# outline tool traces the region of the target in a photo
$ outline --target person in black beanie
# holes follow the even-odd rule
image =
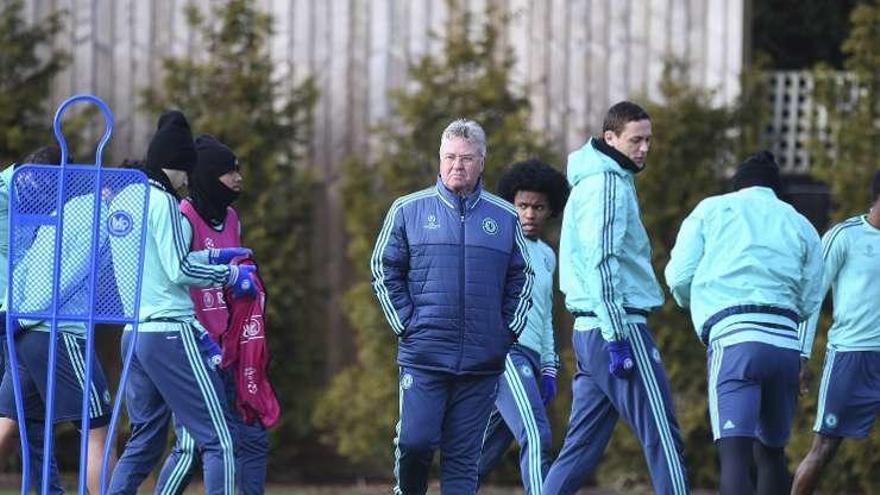
[[[162,114],[158,121],[156,132],[149,145],[145,163],[145,171],[154,186],[177,197],[176,190],[187,185],[187,176],[193,169],[197,160],[197,156],[189,124],[185,117],[180,111],[170,110]]]
[[[740,164],[733,179],[734,192],[710,197],[700,202],[682,223],[665,272],[667,284],[679,307],[690,310],[695,332],[708,351],[708,402],[712,435],[719,454],[721,495],[756,493],[762,495],[789,493],[790,483],[784,449],[788,441],[799,390],[808,333],[798,325],[821,307],[823,270],[822,247],[816,230],[805,217],[778,197],[781,187],[780,173],[772,154],[763,150]],[[756,477],[749,475],[754,465]]]
[[[181,202],[180,209],[193,228],[192,250],[240,246],[240,224],[237,211],[230,206],[239,197],[242,187],[242,179],[237,158],[230,148],[210,135],[201,135],[195,141],[198,161],[189,178],[189,197]],[[268,450],[267,429],[258,421],[247,423],[236,407],[242,384],[236,384],[237,371],[234,366],[219,370],[225,384],[235,439],[237,481],[238,494],[247,495],[264,493]],[[214,343],[225,347],[241,345],[237,339],[221,338],[233,332],[230,312],[223,297],[223,291],[213,288],[193,288],[191,294],[198,320],[208,331]],[[156,485],[156,493],[182,493],[188,484],[198,454],[186,431],[176,424],[176,440]]]
[[[193,230],[180,212],[176,189],[184,185],[198,158],[188,122],[180,111],[168,111],[160,117],[155,135],[149,145],[145,166],[151,184],[147,220],[139,315],[139,329],[125,393],[131,435],[113,473],[108,494],[134,494],[165,451],[170,414],[188,433],[187,438],[202,455],[205,493],[233,494],[235,478],[234,443],[229,423],[229,409],[222,381],[213,358],[216,349],[203,326],[197,322],[189,287],[229,287],[234,297],[253,297],[255,293],[254,265],[238,266],[230,262],[247,249],[239,248],[190,251]],[[115,236],[110,240],[114,258],[132,254],[131,236]],[[139,188],[125,188],[113,199],[114,204],[138,204],[137,195],[144,194]],[[132,342],[131,331],[123,333],[123,354],[127,354]],[[119,289],[134,284],[117,274]]]
[[[779,169],[774,156],[770,151],[764,150],[750,157],[737,167],[736,173],[733,178],[733,189],[738,190],[755,186],[761,186],[771,188],[779,198],[782,193],[782,183]]]

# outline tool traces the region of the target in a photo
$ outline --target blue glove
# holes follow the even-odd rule
[[[628,378],[632,373],[635,367],[634,361],[631,348],[628,342],[624,340],[609,342],[605,343],[605,348],[609,355],[609,372],[618,378]]]
[[[541,380],[541,393],[542,401],[545,406],[553,400],[557,392],[557,384],[556,371],[555,367],[550,367],[542,369]]]
[[[255,265],[249,264],[241,265],[229,265],[229,274],[226,285],[232,289],[233,297],[237,298],[244,297],[254,297],[256,294],[256,288],[252,274],[257,270]]]
[[[222,264],[228,264],[235,258],[243,256],[252,256],[252,250],[242,247],[233,247],[229,248],[209,249],[208,260],[211,265]]]
[[[207,355],[209,364],[212,369],[216,369],[220,364],[222,360],[222,352],[218,345],[214,342],[209,333],[205,332],[200,338],[200,346]]]

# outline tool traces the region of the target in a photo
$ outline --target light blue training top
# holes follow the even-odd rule
[[[194,322],[195,312],[188,287],[219,287],[225,284],[229,275],[229,265],[208,265],[208,251],[190,252],[192,233],[191,225],[180,212],[177,198],[154,185],[150,187],[144,258],[142,287],[139,316],[139,331],[177,331],[181,325],[168,324],[172,322]],[[136,279],[119,268],[116,260],[137,254],[136,236],[111,236],[111,245],[117,282],[120,293],[134,293]],[[141,185],[134,185],[121,190],[113,200],[110,208],[112,212],[140,202],[129,195],[143,195]],[[138,232],[140,227],[140,215],[132,215],[132,232]],[[123,298],[126,313],[131,313],[130,298]]]
[[[822,237],[825,268],[821,290],[823,296],[831,287],[833,298],[833,322],[829,330],[828,347],[842,351],[880,351],[880,230],[870,224],[865,214],[848,219],[834,226]],[[816,309],[802,331],[806,335],[804,355],[809,357],[820,311]]]
[[[565,295],[566,307],[576,316],[574,330],[600,329],[605,341],[625,339],[632,324],[644,323],[646,313],[664,304],[664,297],[651,264],[651,244],[641,219],[634,181],[634,173],[624,168],[611,157],[600,151],[593,144],[594,138],[568,156],[567,177],[572,189],[564,211],[560,243],[560,289]]]
[[[760,342],[802,352],[803,340],[797,325],[818,309],[822,300],[821,283],[823,266],[820,239],[813,226],[790,205],[778,199],[771,189],[757,186],[704,199],[683,222],[665,272],[666,281],[677,303],[684,308],[689,308],[696,333],[704,344],[726,346],[744,342]]]
[[[558,368],[558,357],[555,350],[553,319],[553,280],[556,267],[556,257],[551,247],[539,239],[534,240],[526,238],[526,245],[535,275],[531,294],[532,306],[527,315],[527,322],[525,328],[517,340],[519,344],[537,352],[540,356],[541,370],[553,372]]]

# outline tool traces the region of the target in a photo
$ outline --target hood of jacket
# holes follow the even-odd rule
[[[641,171],[634,162],[617,150],[606,143],[602,138],[592,137],[580,148],[569,154],[566,172],[569,184],[573,187],[579,182],[589,176],[612,172],[623,177],[630,177]]]

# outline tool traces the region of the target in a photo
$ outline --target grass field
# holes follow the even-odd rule
[[[375,482],[350,485],[286,485],[270,484],[267,488],[266,495],[387,495],[391,493],[391,483]],[[649,487],[635,489],[630,487],[625,489],[596,488],[580,490],[577,495],[636,495],[653,493]],[[0,473],[0,495],[17,495],[21,492],[17,490],[19,480],[18,475],[7,473]],[[521,488],[514,486],[483,486],[478,495],[523,495]],[[68,493],[76,493],[76,478],[65,476],[64,483]],[[204,493],[201,483],[192,483],[186,493],[194,495]],[[140,494],[151,494],[154,480],[149,478],[140,489]],[[435,480],[428,491],[428,495],[439,495],[439,486]],[[715,492],[704,490],[693,490],[694,495],[707,495]]]
[[[274,486],[269,488],[265,494],[270,495],[387,495],[391,493],[390,485],[375,485],[371,486],[355,486],[291,487]],[[620,491],[608,489],[583,489],[577,495],[637,495],[654,493],[649,489],[638,491],[628,490]],[[514,487],[486,487],[480,490],[479,495],[523,495],[522,490]],[[0,495],[20,495],[20,490],[0,489]],[[193,486],[185,493],[190,494],[197,494],[204,493],[200,486]],[[428,491],[428,495],[439,495],[439,488],[435,486]],[[691,493],[705,495],[716,492],[710,491],[696,490]],[[152,490],[140,490],[141,495],[151,494]],[[75,488],[70,488],[67,493],[76,493]]]
[[[374,485],[339,486],[269,486],[266,495],[385,495],[392,493],[388,484],[376,484]],[[522,490],[515,487],[485,487],[480,490],[479,495],[522,495]],[[639,491],[626,490],[625,492],[605,489],[584,489],[578,495],[616,495],[646,493],[653,493],[649,490]],[[19,495],[19,491],[12,489],[15,483],[9,483],[10,479],[0,490],[0,495]],[[200,485],[191,485],[186,494],[192,494],[204,493]],[[428,495],[440,495],[436,484],[428,491]],[[145,485],[139,493],[146,494],[153,492]],[[75,487],[68,485],[68,493],[76,493]]]

